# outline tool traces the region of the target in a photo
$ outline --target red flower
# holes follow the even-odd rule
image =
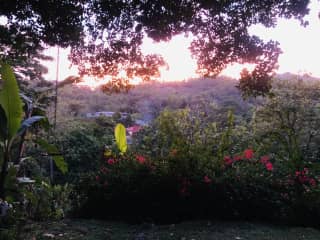
[[[262,164],[265,164],[269,162],[270,158],[269,156],[262,156],[260,160]]]
[[[98,181],[100,180],[100,177],[98,176],[95,177],[97,182]]]
[[[111,158],[107,160],[107,163],[110,165],[112,165],[116,163],[117,162],[113,159]]]
[[[308,176],[305,175],[308,174],[308,170],[309,169],[305,168],[304,169],[300,171],[296,171],[295,174],[298,181],[298,182],[303,183],[309,182],[309,180],[310,180]]]
[[[136,159],[140,164],[144,164],[146,161],[145,157],[144,157],[140,155],[136,155]]]
[[[233,161],[230,156],[225,156],[224,159],[225,165],[230,165],[234,162]]]
[[[253,157],[254,152],[253,151],[252,149],[246,149],[244,152],[244,157],[247,159],[252,159]]]
[[[243,157],[239,155],[237,155],[233,157],[234,162],[235,161],[239,161],[243,159]]]
[[[265,165],[267,170],[270,171],[274,170],[273,169],[273,166],[271,162],[267,162]]]
[[[203,179],[205,183],[209,183],[208,184],[212,182],[212,181],[211,177],[210,179],[207,175],[203,177],[205,178]]]

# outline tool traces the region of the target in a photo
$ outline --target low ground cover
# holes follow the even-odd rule
[[[242,222],[214,222],[206,221],[186,222],[178,224],[164,225],[142,224],[136,225],[132,225],[116,222],[108,222],[92,220],[70,219],[57,222],[35,223],[31,223],[25,228],[24,233],[25,239],[41,240],[50,239],[60,239],[67,240],[71,239],[84,240],[103,240],[108,239],[113,240],[122,240],[126,239],[141,240],[153,240],[157,239],[162,240],[200,240],[214,239],[233,240],[315,240],[320,239],[320,231],[313,228],[291,227],[258,223]]]

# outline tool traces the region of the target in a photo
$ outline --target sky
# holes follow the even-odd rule
[[[319,59],[320,53],[320,20],[318,15],[320,11],[320,3],[316,0],[311,0],[310,7],[310,13],[305,19],[309,21],[309,25],[304,29],[297,20],[279,19],[276,28],[266,28],[261,25],[257,25],[253,26],[249,29],[250,33],[258,36],[267,41],[271,39],[278,41],[283,52],[280,56],[278,62],[279,66],[278,73],[282,73],[289,72],[299,74],[309,74],[315,77],[320,77],[320,63]],[[160,53],[168,64],[169,68],[161,70],[161,81],[174,81],[185,80],[190,78],[197,77],[196,72],[196,60],[192,58],[188,48],[190,44],[191,39],[180,35],[175,37],[169,42],[154,43],[151,39],[145,39],[142,48],[143,53]],[[71,75],[77,75],[77,70],[76,66],[72,66],[67,57],[69,49],[60,49],[59,78],[60,81]],[[45,77],[46,79],[51,80],[56,79],[56,64],[57,48],[51,48],[44,51],[49,55],[54,56],[54,61],[45,63],[49,70]],[[240,65],[233,65],[224,70],[220,75],[226,75],[232,77],[238,78],[243,67]],[[93,87],[101,84],[101,80],[87,77],[83,84],[92,86]]]

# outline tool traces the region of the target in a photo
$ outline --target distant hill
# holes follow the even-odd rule
[[[92,90],[86,87],[80,87],[73,85],[65,86],[59,93],[59,117],[83,116],[87,113],[101,111],[109,111],[148,114],[152,117],[158,112],[167,107],[173,109],[184,108],[188,106],[190,107],[201,102],[208,102],[221,106],[233,104],[241,110],[242,106],[246,107],[247,103],[242,100],[240,92],[236,87],[237,81],[233,79],[223,77],[214,79],[192,79],[188,81],[160,83],[156,82],[145,83],[138,85],[128,93],[114,94],[109,95],[102,93],[100,89]]]
[[[280,80],[296,80],[311,81],[309,82],[316,81],[320,81],[320,78],[315,77],[307,74],[300,75],[288,72],[284,73],[275,75],[275,79]]]
[[[238,89],[236,88],[237,80],[225,77],[219,77],[214,79],[191,79],[187,81],[175,82],[166,82],[162,83],[156,82],[151,82],[138,85],[128,93],[114,94],[107,95],[99,89],[93,90],[85,86],[68,85],[61,89],[59,93],[59,103],[58,116],[61,121],[66,118],[79,117],[83,117],[88,113],[92,113],[102,111],[125,112],[137,115],[141,118],[146,119],[152,119],[161,111],[165,108],[176,109],[188,107],[192,108],[200,104],[209,104],[221,108],[225,107],[233,109],[236,114],[246,114],[252,106],[262,101],[262,98],[250,99],[244,102]],[[320,79],[315,78],[307,75],[301,76],[289,73],[284,73],[276,76],[280,81],[285,80],[319,81]]]

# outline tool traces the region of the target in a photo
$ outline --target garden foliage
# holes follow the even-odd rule
[[[153,123],[134,136],[134,143],[124,155],[113,151],[105,154],[99,165],[99,170],[82,178],[77,188],[81,201],[77,202],[78,212],[81,216],[114,219],[126,219],[136,221],[161,221],[170,222],[193,218],[247,219],[266,220],[304,224],[314,224],[320,215],[320,206],[318,150],[318,122],[320,118],[317,103],[318,96],[314,89],[315,85],[304,83],[283,82],[278,85],[273,94],[252,110],[252,117],[245,120],[229,111],[223,118],[215,116],[217,109],[202,108],[175,110],[164,110]]]
[[[27,172],[25,167],[30,166],[35,163],[31,156],[25,156],[25,147],[27,136],[35,137],[35,135],[27,131],[33,127],[38,130],[47,123],[45,116],[35,115],[37,109],[32,107],[32,100],[20,92],[13,70],[9,64],[0,61],[0,79],[1,83],[0,94],[0,196],[0,220],[1,232],[7,232],[7,236],[12,239],[19,239],[19,233],[25,221],[29,219],[38,219],[59,218],[64,215],[64,201],[68,199],[64,193],[69,190],[68,186],[49,186],[46,182],[46,177],[41,174],[35,175],[31,175]],[[67,170],[67,166],[57,147],[41,139],[37,139],[39,144],[45,149],[47,154],[52,155],[58,169],[65,173]],[[36,168],[31,170],[33,173],[37,172]],[[28,147],[33,145],[30,140]],[[23,100],[27,101],[24,104]]]

